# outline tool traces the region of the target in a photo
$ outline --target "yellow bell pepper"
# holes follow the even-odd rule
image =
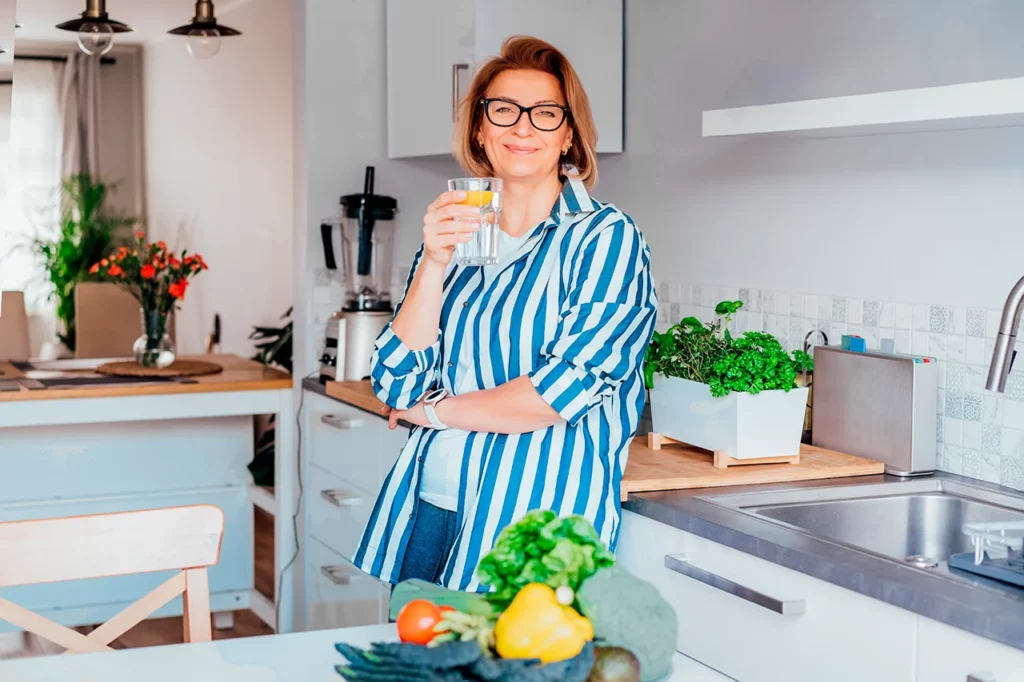
[[[531,583],[521,589],[504,613],[499,617],[494,630],[496,652],[503,658],[516,658],[539,659],[545,664],[569,659],[579,654],[587,642],[593,639],[593,628],[589,620],[578,613],[570,606],[559,602],[554,589],[542,583]]]

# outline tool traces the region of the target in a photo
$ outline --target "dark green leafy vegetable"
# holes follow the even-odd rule
[[[482,583],[494,589],[485,597],[499,610],[504,610],[522,587],[534,582],[546,584],[555,589],[566,584],[574,590],[599,568],[614,565],[614,556],[605,546],[591,523],[580,515],[558,518],[552,510],[534,510],[527,513],[520,521],[505,528],[499,535],[495,546],[478,564],[477,573]]]
[[[799,350],[789,355],[773,335],[761,332],[746,332],[743,336],[731,342],[713,365],[709,385],[713,396],[720,397],[734,391],[755,394],[768,390],[782,390],[787,392],[795,387],[796,376],[801,370],[813,370],[813,359],[805,352]]]
[[[653,585],[614,565],[600,570],[596,574],[584,581],[576,595],[579,612],[590,620],[594,630],[595,642],[600,646],[620,647],[632,653],[640,663],[641,682],[648,682],[660,679],[671,671],[677,639],[677,621],[675,611]]]
[[[683,319],[664,333],[655,332],[645,353],[644,364],[645,383],[648,389],[653,388],[655,372],[666,376],[683,378],[702,383],[709,383],[713,364],[721,355],[732,338],[727,327],[733,315],[743,304],[738,301],[722,301],[716,308],[717,319],[707,326],[697,318],[691,316]]]

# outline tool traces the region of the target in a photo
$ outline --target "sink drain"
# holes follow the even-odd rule
[[[913,555],[907,557],[904,561],[914,566],[920,568],[933,568],[937,567],[939,562],[933,558],[921,555]]]

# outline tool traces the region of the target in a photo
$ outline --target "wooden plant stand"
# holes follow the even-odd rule
[[[734,466],[761,464],[800,464],[800,455],[784,455],[758,458],[738,459],[731,456],[726,451],[716,450],[708,453],[713,455],[713,466],[722,469]],[[648,435],[648,448],[654,451],[658,451],[665,445],[677,444],[690,445],[685,443],[651,431]]]

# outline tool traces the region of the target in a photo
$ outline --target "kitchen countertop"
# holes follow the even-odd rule
[[[657,492],[632,494],[622,508],[762,559],[1024,651],[1024,590],[993,581],[971,578],[966,574],[915,568],[842,545],[813,537],[809,534],[705,501],[702,497],[803,488],[900,482],[896,477],[880,475],[852,478],[782,484]],[[1020,492],[950,474],[936,473],[935,477],[968,483],[972,486],[1020,497]]]
[[[706,501],[706,497],[810,487],[823,487],[898,482],[903,480],[886,474],[824,480],[638,493],[631,493],[622,508],[768,561],[1024,651],[1024,590],[992,581],[916,568],[812,536],[797,529],[787,527]],[[304,379],[305,389],[379,415],[380,405],[366,382],[343,382],[329,389],[314,379]],[[1023,493],[976,480],[939,472],[934,477],[964,482],[976,487],[1019,497]]]

